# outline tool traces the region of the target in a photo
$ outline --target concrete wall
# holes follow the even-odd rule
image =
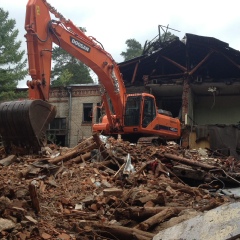
[[[196,97],[195,95],[194,102],[194,106],[193,110],[194,112],[194,120],[195,124],[201,125],[208,124],[237,124],[240,120],[240,96],[215,96],[215,100],[213,96],[208,96]]]

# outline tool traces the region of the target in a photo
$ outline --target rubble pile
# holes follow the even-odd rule
[[[185,220],[192,218],[203,212],[217,207],[225,203],[237,201],[235,197],[223,194],[222,190],[228,185],[233,186],[240,185],[240,164],[232,157],[210,156],[214,153],[201,149],[192,151],[183,149],[178,145],[170,142],[165,146],[141,146],[117,139],[110,138],[106,139],[96,134],[90,138],[86,139],[73,148],[58,148],[54,145],[50,145],[37,155],[26,155],[22,156],[12,155],[6,156],[1,149],[0,172],[0,239],[87,239],[133,239],[144,240],[151,239],[159,232]]]

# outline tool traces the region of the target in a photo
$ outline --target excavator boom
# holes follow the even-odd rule
[[[97,75],[102,88],[102,99],[106,114],[102,123],[93,125],[93,130],[108,134],[143,135],[155,135],[171,139],[180,137],[180,121],[176,119],[158,114],[154,96],[147,94],[127,94],[125,88],[123,79],[118,66],[112,57],[95,38],[87,36],[80,28],[75,26],[70,20],[66,20],[60,13],[45,0],[29,0],[27,4],[25,23],[29,69],[29,74],[32,79],[26,82],[29,89],[29,100],[3,103],[0,106],[0,133],[2,136],[5,147],[9,149],[14,145],[37,151],[46,144],[46,136],[45,132],[50,121],[56,116],[56,108],[48,103],[49,98],[52,52],[53,44],[57,45],[92,69]],[[56,19],[51,19],[53,15]]]
[[[66,20],[60,13],[45,0],[29,0],[27,4],[25,22],[29,71],[31,78],[27,83],[29,95],[29,100],[8,102],[0,104],[0,134],[6,149],[11,149],[12,144],[37,151],[46,144],[46,130],[51,120],[56,116],[56,108],[48,103],[49,96],[51,69],[52,51],[52,47],[53,43],[59,46],[91,68],[98,76],[100,82],[102,83],[103,95],[109,94],[114,110],[114,118],[110,107],[106,101],[104,105],[106,110],[111,128],[121,127],[122,123],[123,108],[125,93],[125,89],[121,75],[117,65],[110,54],[105,51],[101,45],[94,38],[86,36],[84,32],[74,25],[70,20]],[[54,15],[56,19],[50,17]]]

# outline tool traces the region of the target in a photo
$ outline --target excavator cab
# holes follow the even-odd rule
[[[142,128],[146,128],[150,122],[154,121],[153,120],[156,116],[156,108],[154,98],[150,96],[146,96],[142,94],[137,94],[139,95],[133,94],[134,95],[129,94],[127,98],[125,111],[124,122],[124,123],[126,127],[133,126],[142,126]]]
[[[156,116],[156,109],[155,102],[153,97],[146,96],[145,98],[144,96],[142,119],[142,127],[145,128],[153,121]]]
[[[56,108],[47,102],[39,99],[35,100],[28,100],[16,101],[4,102],[0,104],[0,134],[2,138],[3,144],[7,153],[10,152],[13,147],[19,147],[24,149],[28,152],[37,152],[41,150],[41,147],[45,146],[47,142],[46,131],[49,124],[54,118],[56,114]]]
[[[128,95],[126,103],[124,119],[124,124],[126,127],[133,126],[139,126],[140,122],[141,110],[141,105],[142,99],[141,95],[134,95],[132,96]]]

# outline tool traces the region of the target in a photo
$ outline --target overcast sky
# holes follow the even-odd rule
[[[134,38],[144,46],[145,41],[153,39],[158,33],[158,25],[168,26],[181,32],[170,31],[181,39],[184,37],[185,33],[190,33],[205,36],[213,37],[225,42],[229,43],[230,47],[240,50],[240,19],[239,10],[240,2],[237,0],[230,0],[226,1],[220,0],[203,0],[199,1],[187,0],[166,0],[162,1],[158,0],[148,0],[144,1],[136,0],[124,0],[118,1],[102,0],[81,1],[83,0],[48,0],[48,2],[60,12],[66,19],[70,19],[76,26],[85,27],[87,31],[86,35],[95,37],[113,57],[116,62],[122,62],[121,52],[126,50],[126,46],[125,42],[127,39]],[[16,26],[19,30],[19,38],[22,42],[22,48],[26,49],[26,45],[24,36],[25,32],[24,25],[27,0],[18,0],[14,1],[6,0],[1,0],[0,7],[9,12],[9,18],[16,19]],[[19,83],[19,87],[25,87],[25,80]]]

